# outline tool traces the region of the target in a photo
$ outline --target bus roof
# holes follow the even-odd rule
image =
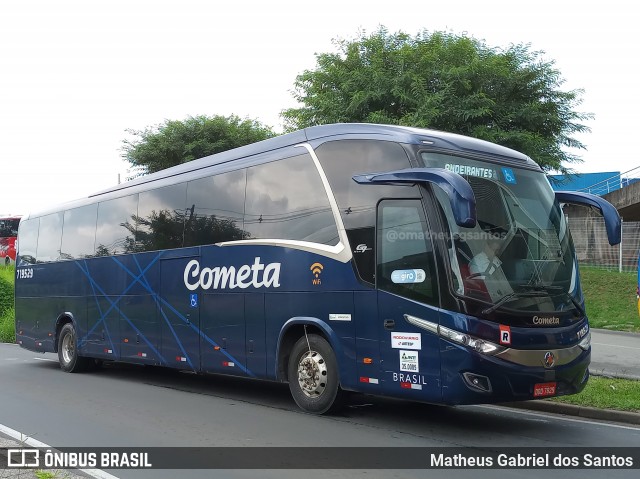
[[[528,156],[511,149],[482,140],[451,133],[403,126],[360,123],[344,123],[317,126],[311,127],[191,161],[147,175],[96,193],[90,196],[97,196],[110,192],[212,166],[301,143],[345,137],[352,139],[377,139],[412,144],[428,144],[433,147],[441,147],[462,152],[471,152],[495,155],[521,161],[524,166],[537,166]]]
[[[500,157],[512,163],[521,163],[523,167],[539,168],[537,164],[527,156],[517,151],[490,142],[452,133],[412,127],[363,123],[338,123],[311,127],[191,161],[150,174],[139,177],[129,181],[92,194],[87,198],[76,200],[65,204],[65,208],[73,208],[97,200],[99,196],[126,190],[141,185],[226,163],[248,158],[252,156],[307,142],[315,146],[329,140],[346,139],[373,139],[440,148],[455,151]],[[29,215],[30,217],[37,216],[60,210],[63,205],[52,208]],[[234,169],[235,165],[228,167]]]

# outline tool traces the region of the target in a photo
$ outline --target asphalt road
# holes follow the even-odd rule
[[[640,334],[626,333],[592,329],[592,358],[590,372],[601,375],[610,375],[632,379],[640,380]]]
[[[540,447],[550,451],[567,446],[598,446],[619,447],[640,445],[640,428],[636,427],[491,406],[442,407],[354,395],[345,411],[335,416],[315,416],[302,413],[294,404],[285,385],[233,378],[196,376],[162,369],[114,365],[92,373],[66,374],[61,371],[53,354],[39,355],[11,345],[0,344],[0,423],[54,447],[233,446],[330,446],[397,447],[400,455],[404,448],[455,446],[498,449],[509,446]],[[225,477],[287,478],[302,477],[414,478],[435,477],[493,478],[498,477],[520,478],[559,477],[602,478],[602,470],[439,470],[325,470],[318,471],[282,470],[147,471],[113,470],[108,472],[122,478]],[[637,470],[606,470],[607,479],[637,477]]]

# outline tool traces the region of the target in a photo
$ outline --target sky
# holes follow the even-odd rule
[[[424,29],[468,35],[485,41],[488,46],[507,48],[510,44],[529,44],[532,51],[543,51],[542,59],[553,60],[565,81],[562,90],[584,89],[578,111],[593,113],[595,118],[586,122],[592,132],[577,136],[588,148],[579,152],[584,162],[571,165],[577,172],[627,171],[640,166],[640,157],[628,146],[637,134],[633,115],[640,110],[640,97],[634,76],[639,61],[636,49],[637,16],[629,12],[629,3],[616,0],[607,2],[539,1],[526,5],[503,0],[438,2],[405,0],[399,2],[327,0],[313,2],[282,0],[233,2],[190,0],[28,1],[0,0],[0,161],[4,178],[0,191],[0,213],[24,214],[85,196],[125,180],[130,166],[121,159],[122,140],[129,138],[127,129],[139,130],[195,115],[236,115],[258,120],[282,132],[280,111],[296,105],[291,93],[296,75],[315,67],[315,54],[336,51],[332,38],[353,39],[359,31],[373,32],[382,24],[391,32],[400,30],[413,35]]]

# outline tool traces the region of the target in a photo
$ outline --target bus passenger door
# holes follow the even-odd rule
[[[406,316],[413,316],[437,325],[439,320],[436,306],[438,299],[437,278],[435,268],[432,243],[421,199],[385,200],[379,203],[377,212],[376,279],[380,341],[381,375],[383,394],[423,401],[441,401],[439,341],[437,334],[418,327],[407,321]]]
[[[200,357],[200,308],[203,296],[199,290],[192,291],[187,288],[184,282],[184,272],[190,261],[198,259],[196,247],[194,249],[194,254],[190,256],[186,250],[177,250],[173,252],[167,252],[161,260],[161,280],[158,317],[161,327],[161,347],[162,355],[170,367],[197,371],[201,370]],[[170,254],[181,254],[180,257],[171,258]]]

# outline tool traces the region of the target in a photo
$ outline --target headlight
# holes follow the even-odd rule
[[[438,330],[440,335],[441,336],[463,345],[468,345],[472,338],[468,335],[449,328],[443,326],[439,326]]]
[[[453,329],[438,325],[435,323],[428,321],[406,314],[404,316],[407,321],[412,324],[428,331],[435,333],[444,338],[456,343],[470,348],[479,353],[487,355],[495,355],[507,349],[507,348],[483,339],[477,338],[471,335],[457,331]]]
[[[439,328],[439,334],[443,337],[457,343],[468,347],[479,353],[487,355],[495,355],[505,350],[506,348],[486,340],[474,337],[468,334],[459,332],[452,329],[441,326]]]

